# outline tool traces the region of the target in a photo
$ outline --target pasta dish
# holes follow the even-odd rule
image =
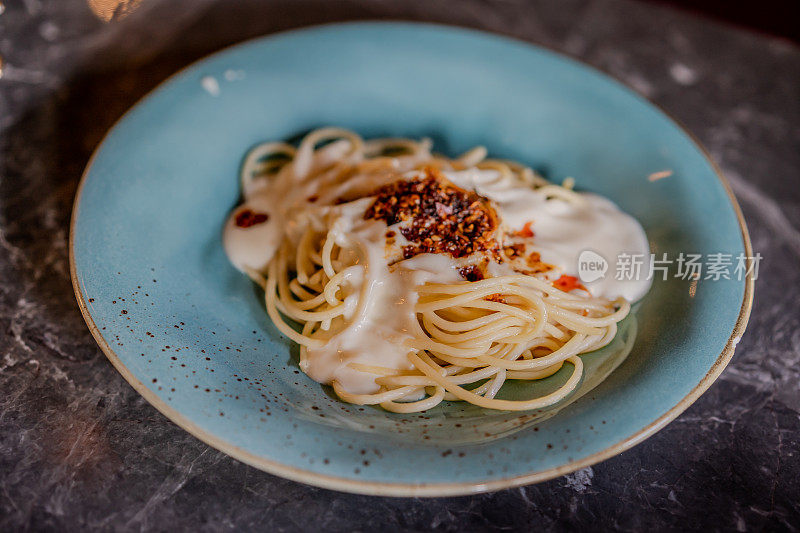
[[[618,324],[650,287],[648,279],[615,279],[613,259],[621,253],[649,254],[648,241],[639,223],[602,196],[573,190],[572,178],[557,186],[520,163],[487,158],[487,151],[480,146],[452,159],[433,153],[431,141],[394,138],[366,140],[347,130],[326,127],[309,133],[297,146],[273,141],[256,146],[247,154],[240,173],[244,202],[233,210],[224,228],[223,243],[231,262],[264,288],[266,311],[278,330],[299,345],[299,368],[319,383],[329,384],[342,401],[406,413],[428,410],[443,401],[466,401],[488,409],[525,410],[546,407],[566,398],[581,382],[583,367],[580,355],[606,346],[615,336]],[[503,399],[497,396],[506,380],[542,380],[566,366],[570,373],[565,383],[549,394],[524,400]],[[577,276],[578,255],[588,249],[611,261],[611,271],[595,282],[583,284]]]

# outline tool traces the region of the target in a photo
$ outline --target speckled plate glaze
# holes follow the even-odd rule
[[[497,413],[455,403],[409,417],[345,404],[297,370],[295,347],[272,326],[263,309],[260,291],[229,265],[221,246],[220,229],[239,196],[238,169],[245,150],[259,141],[291,138],[318,126],[339,125],[369,136],[431,136],[438,150],[452,155],[481,143],[494,155],[524,161],[557,180],[573,175],[581,188],[607,195],[644,224],[654,252],[751,253],[746,228],[730,189],[700,147],[676,124],[636,94],[594,70],[534,46],[488,34],[440,26],[397,23],[360,23],[317,27],[264,38],[225,50],[180,72],[134,107],[111,131],[93,157],[76,198],[71,231],[72,278],[79,305],[94,336],[115,367],[155,407],[199,439],[251,465],[302,482],[352,492],[391,495],[447,495],[486,491],[545,480],[597,462],[639,443],[686,409],[716,378],[728,362],[746,324],[752,297],[752,279],[690,282],[679,279],[657,281],[608,348],[584,357],[589,367],[579,398],[548,412]],[[558,374],[543,384],[510,387],[504,394],[521,398],[552,386],[563,377]],[[649,183],[647,175],[672,168],[673,176]]]

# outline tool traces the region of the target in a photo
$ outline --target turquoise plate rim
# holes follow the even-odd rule
[[[130,371],[103,337],[92,316],[79,284],[75,256],[75,229],[84,184],[96,157],[109,137],[134,109],[165,85],[188,70],[233,48],[259,41],[275,39],[296,33],[307,32],[322,28],[349,27],[372,24],[437,27],[501,39],[535,48],[592,71],[610,81],[635,98],[644,101],[659,111],[683,133],[704,157],[724,187],[739,224],[745,255],[752,256],[752,246],[744,217],[730,185],[721,170],[698,139],[660,106],[636,92],[612,76],[588,64],[557,51],[510,36],[459,26],[427,22],[362,20],[351,22],[340,22],[312,25],[258,37],[235,43],[189,64],[165,79],[143,96],[117,120],[94,150],[80,179],[74,200],[69,232],[69,262],[72,285],[80,311],[93,337],[110,362],[130,385],[156,409],[180,427],[205,443],[251,466],[281,477],[324,488],[368,495],[406,497],[437,497],[463,495],[494,491],[541,482],[593,465],[623,452],[644,441],[677,417],[698,399],[720,375],[729,362],[746,328],[752,307],[754,288],[753,271],[748,271],[744,281],[743,300],[733,329],[724,348],[705,375],[691,391],[669,410],[643,428],[600,451],[556,467],[519,475],[477,482],[417,484],[363,481],[328,475],[291,466],[256,455],[204,430],[163,401]]]

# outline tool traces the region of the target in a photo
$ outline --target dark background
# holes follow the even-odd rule
[[[487,530],[491,529],[598,530],[797,530],[800,526],[800,270],[800,48],[786,39],[753,32],[655,2],[624,0],[467,0],[463,2],[274,0],[146,0],[128,16],[103,23],[82,0],[7,0],[0,20],[0,51],[4,70],[0,83],[0,530],[171,530],[175,529],[230,530]],[[67,252],[68,222],[75,189],[89,155],[115,120],[140,97],[180,67],[226,45],[271,32],[316,23],[364,18],[424,20],[485,29],[555,49],[599,68],[663,107],[686,125],[706,145],[731,182],[745,213],[755,250],[764,255],[749,326],[729,367],[703,397],[664,430],[619,457],[545,483],[478,496],[437,499],[398,499],[348,495],[283,480],[241,464],[189,436],[141,399],[103,357],[80,317],[70,286]],[[783,34],[790,17],[760,13],[776,2],[749,5],[755,27]]]
[[[791,39],[796,42],[800,41],[800,3],[796,0],[764,0],[757,2],[748,2],[725,0],[645,0],[682,9],[694,14],[705,15],[720,21],[731,23],[741,27]]]

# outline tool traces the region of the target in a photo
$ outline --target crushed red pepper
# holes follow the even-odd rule
[[[527,221],[521,230],[517,231],[514,235],[518,237],[525,238],[530,238],[534,237],[534,233],[531,228],[532,221]]]
[[[465,257],[477,252],[484,252],[484,260],[478,264],[468,265],[457,269],[462,278],[472,283],[486,278],[485,267],[490,258],[498,263],[507,260],[524,260],[527,268],[514,266],[514,270],[529,276],[553,270],[553,266],[543,262],[538,251],[526,255],[526,244],[517,242],[501,245],[494,236],[498,226],[498,218],[489,201],[473,192],[462,189],[452,184],[444,178],[439,169],[428,166],[423,169],[420,177],[410,180],[398,180],[382,187],[372,193],[375,199],[364,215],[365,219],[383,220],[389,227],[402,222],[399,232],[412,244],[402,247],[403,258],[408,259],[422,253],[446,253],[455,258]],[[570,291],[577,288],[586,289],[572,276],[563,276],[552,284],[561,290]],[[512,236],[523,238],[533,238],[530,220]],[[389,229],[385,234],[388,246],[394,243],[396,233]],[[487,298],[492,301],[505,301],[498,295]]]
[[[526,259],[526,263],[533,273],[539,273],[546,272],[552,270],[553,266],[549,264],[543,262],[539,253],[537,252],[532,252]]]
[[[466,280],[471,282],[480,281],[484,279],[484,274],[480,267],[476,265],[469,265],[459,269],[458,271],[462,278]]]
[[[257,213],[249,209],[244,209],[237,214],[235,218],[235,223],[237,227],[248,228],[265,222],[269,219],[269,215],[265,213]]]
[[[504,246],[503,251],[507,257],[513,259],[522,256],[525,250],[525,245],[521,243],[515,243]]]
[[[586,290],[586,288],[580,283],[576,277],[567,275],[563,275],[558,279],[551,284],[555,287],[565,292],[569,292],[575,289],[579,289]]]
[[[400,222],[406,223],[399,229],[401,233],[411,244],[403,247],[403,256],[407,259],[422,253],[446,253],[455,258],[467,256],[475,252],[485,252],[499,258],[499,245],[492,235],[498,225],[496,213],[487,200],[470,191],[459,188],[446,181],[439,170],[426,166],[421,177],[410,180],[399,180],[378,189],[374,194],[376,198],[364,215],[365,219],[384,220],[389,227]]]

